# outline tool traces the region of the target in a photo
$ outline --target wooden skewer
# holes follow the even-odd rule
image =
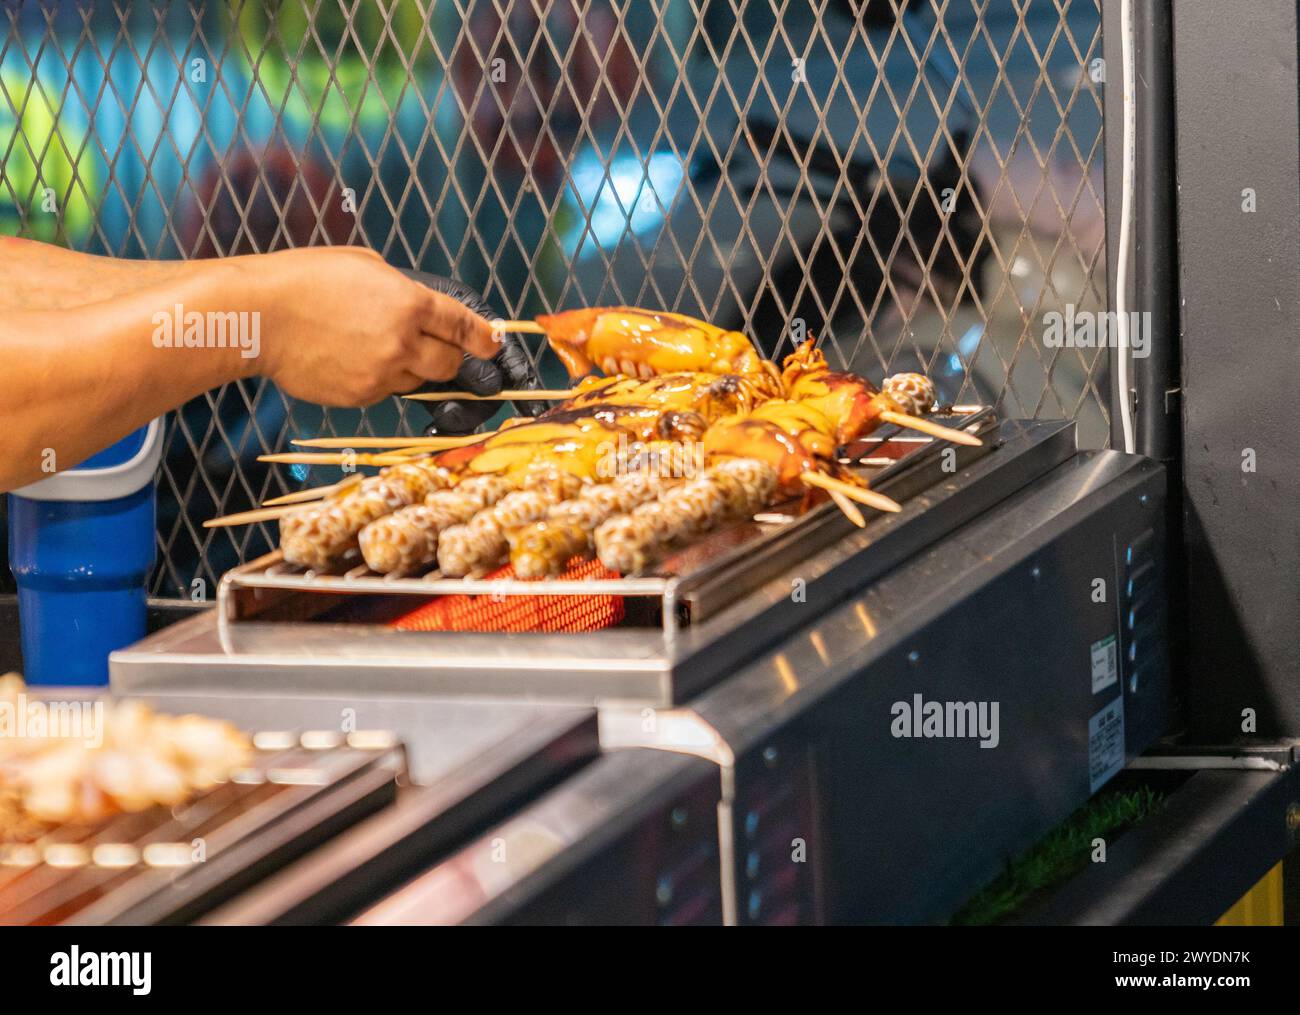
[[[412,447],[430,451],[457,448],[473,444],[490,437],[493,433],[483,433],[458,436],[407,437],[331,437],[295,439],[290,442],[296,446],[328,449],[339,448],[405,448]]]
[[[865,488],[856,486],[818,472],[809,471],[802,473],[801,479],[806,483],[830,491],[838,492],[849,499],[884,512],[899,512],[902,506],[888,497]]]
[[[915,430],[956,443],[971,446],[982,446],[982,439],[968,433],[907,414],[887,410],[880,413],[880,418],[884,421],[906,428]]]
[[[277,519],[299,508],[296,504],[276,507],[265,507],[236,513],[203,521],[203,528],[227,527]]]
[[[309,488],[266,500],[261,506],[265,508],[290,504],[297,504],[322,499],[353,485],[359,482],[363,478],[360,474],[349,477],[338,483]]]
[[[855,503],[838,491],[829,491],[829,495],[832,500],[852,523],[859,528],[864,528],[867,522]]]
[[[358,465],[379,466],[405,464],[413,458],[420,457],[428,453],[426,448],[405,448],[386,453],[372,454],[362,453],[354,454],[321,452],[275,453],[259,456],[258,461],[279,464],[334,465],[354,464]]]
[[[519,390],[504,390],[493,395],[477,395],[460,391],[427,392],[404,395],[404,399],[420,401],[492,401],[503,400],[520,401],[543,400],[561,400],[571,398],[576,392],[572,389],[521,389]]]
[[[496,320],[491,323],[492,330],[497,333],[504,333],[508,332],[521,333],[546,334],[544,329],[537,321],[521,320]]]

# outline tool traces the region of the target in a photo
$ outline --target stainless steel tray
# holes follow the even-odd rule
[[[673,616],[690,609],[690,623],[646,628],[614,628],[581,634],[495,634],[399,631],[372,624],[218,618],[209,614],[179,623],[111,656],[113,687],[132,692],[201,688],[235,694],[329,693],[504,698],[588,704],[628,702],[657,707],[683,702],[806,625],[841,601],[1076,454],[1073,423],[1002,421],[987,433],[983,454],[938,479],[902,469],[879,486],[905,502],[901,513],[872,518],[865,529],[856,529],[835,510],[820,511],[801,528],[776,533],[762,543],[762,559],[745,563],[748,584],[740,596],[731,587],[734,561],[722,558],[698,574],[675,578]],[[791,609],[791,577],[803,580],[806,601]]]
[[[336,572],[316,572],[286,564],[278,550],[227,573],[218,587],[218,608],[223,637],[229,637],[232,626],[247,620],[307,621],[338,606],[341,596],[395,596],[422,602],[438,595],[540,596],[611,595],[658,600],[655,612],[665,635],[671,636],[678,628],[707,618],[796,561],[843,537],[852,528],[829,501],[799,515],[793,501],[748,522],[726,527],[669,556],[652,574],[611,579],[569,579],[531,580],[443,577],[436,571],[420,576],[398,577],[375,574],[361,562],[343,564]],[[992,450],[990,445],[975,449],[901,434],[889,427],[852,447],[853,460],[872,462],[872,450],[887,444],[905,449],[884,460],[891,463],[870,473],[872,487],[903,501]],[[947,425],[989,435],[997,426],[992,409],[979,407],[956,414],[933,417]]]

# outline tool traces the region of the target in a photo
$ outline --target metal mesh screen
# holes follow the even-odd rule
[[[823,340],[833,359],[879,380],[886,371],[924,368],[950,401],[997,401],[1009,415],[1076,417],[1087,446],[1108,441],[1106,356],[1094,349],[1055,347],[1042,340],[1047,314],[1105,308],[1099,0],[552,0],[294,0],[236,3],[7,3],[0,61],[0,230],[126,257],[205,257],[319,243],[367,243],[394,264],[453,275],[480,289],[502,313],[516,318],[559,307],[619,302],[678,310],[745,329],[775,356],[806,333]],[[209,393],[172,414],[160,484],[158,595],[187,596],[273,543],[268,528],[203,531],[202,519],[331,478],[320,470],[267,468],[254,459],[300,435],[405,432],[423,425],[421,411],[389,402],[359,413],[295,404],[265,382],[240,382]],[[545,381],[561,377],[538,347]]]

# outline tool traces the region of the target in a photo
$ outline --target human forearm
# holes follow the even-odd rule
[[[465,353],[490,358],[498,349],[488,322],[458,301],[405,278],[372,253],[358,248],[318,248],[189,263],[161,279],[92,303],[60,305],[73,294],[52,251],[40,280],[62,296],[42,298],[39,306],[0,307],[0,430],[10,438],[0,469],[0,490],[39,478],[53,451],[55,469],[67,468],[163,412],[233,378],[257,374],[271,379],[287,395],[326,405],[365,406],[396,392],[410,391],[424,381],[455,377]]]
[[[155,314],[171,312],[176,304],[196,313],[240,311],[257,298],[239,269],[209,261],[202,271],[91,305],[60,310],[22,310],[0,314],[0,413],[6,424],[7,452],[0,460],[0,489],[7,490],[77,464],[91,454],[188,399],[229,380],[256,372],[257,361],[242,356],[240,348],[157,348]]]
[[[142,288],[179,281],[202,271],[204,262],[138,260],[90,255],[36,241],[0,236],[0,312],[78,307],[111,299]]]

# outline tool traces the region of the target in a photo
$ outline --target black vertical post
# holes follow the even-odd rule
[[[1249,735],[1252,715],[1257,736],[1300,735],[1300,450],[1295,433],[1300,376],[1300,84],[1297,71],[1297,5],[1295,0],[1193,0],[1173,5],[1179,283],[1182,335],[1183,480],[1189,687],[1187,717],[1193,737],[1223,739]]]
[[[1185,574],[1181,517],[1181,374],[1176,203],[1176,135],[1172,11],[1166,0],[1132,0],[1132,48],[1136,97],[1134,178],[1129,273],[1123,283],[1117,277],[1123,160],[1123,72],[1119,0],[1103,0],[1103,50],[1106,72],[1104,100],[1105,130],[1105,189],[1109,307],[1115,311],[1118,286],[1126,284],[1129,310],[1140,312],[1147,356],[1132,357],[1128,392],[1119,391],[1116,349],[1110,352],[1112,448],[1124,449],[1119,399],[1131,398],[1136,452],[1164,463],[1169,477],[1167,536],[1170,547],[1170,658],[1174,676],[1175,716],[1181,711],[1185,689],[1186,656]]]
[[[1132,0],[1132,20],[1136,107],[1134,198],[1132,210],[1132,251],[1127,285],[1129,310],[1149,314],[1150,355],[1133,358],[1130,374],[1130,397],[1134,412],[1135,451],[1164,462],[1175,474],[1179,463],[1180,408],[1179,403],[1180,377],[1175,167],[1175,111],[1173,86],[1172,11],[1166,0]],[[1103,12],[1103,49],[1106,69],[1105,114],[1105,189],[1109,293],[1118,292],[1117,265],[1119,242],[1123,122],[1120,2],[1105,0]],[[1112,446],[1122,449],[1118,381],[1112,352]]]

